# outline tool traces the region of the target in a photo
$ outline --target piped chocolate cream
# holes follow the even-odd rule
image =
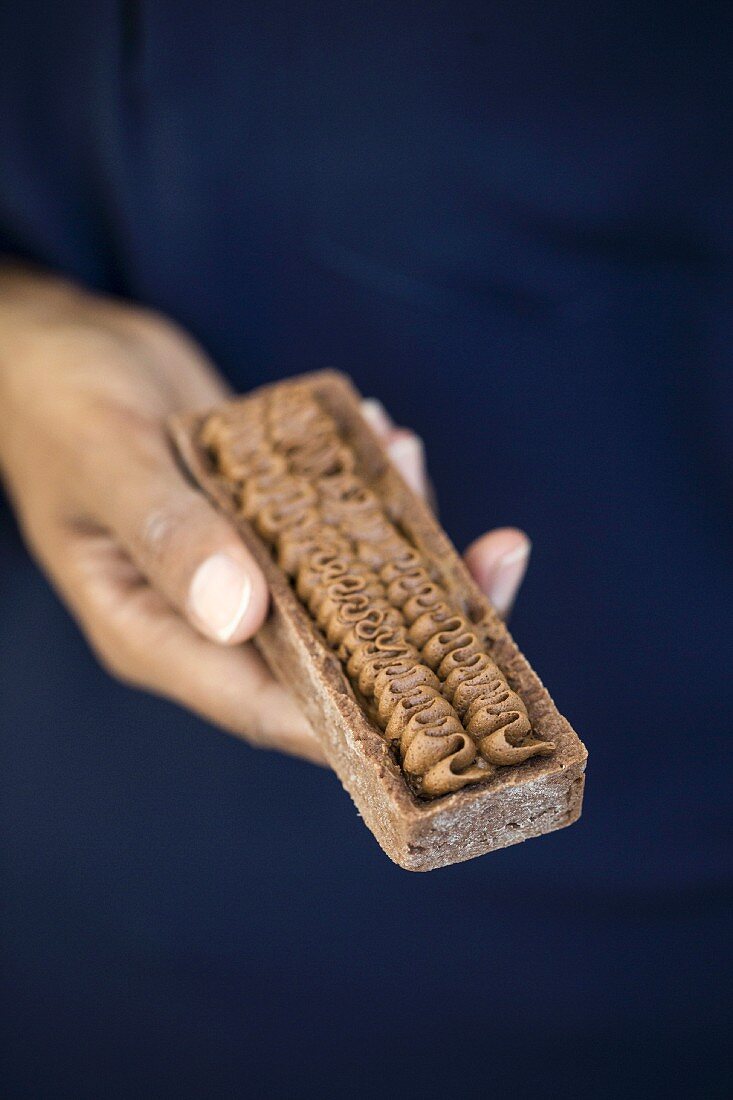
[[[335,422],[315,398],[284,391],[267,392],[231,417],[224,411],[212,413],[202,425],[200,439],[219,475],[228,483],[240,511],[266,543],[330,648],[337,656],[362,708],[391,744],[411,789],[422,798],[432,799],[486,779],[499,768],[513,767],[534,756],[552,754],[555,744],[535,737],[523,701],[512,689],[469,620],[456,608],[416,547],[407,540],[387,515],[379,498],[358,471],[356,457]]]

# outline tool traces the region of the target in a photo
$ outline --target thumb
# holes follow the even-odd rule
[[[106,511],[110,528],[150,583],[204,635],[220,643],[239,644],[254,635],[267,615],[269,596],[265,578],[233,526],[183,479],[162,433],[160,439],[146,444],[145,462],[136,462],[134,454],[127,452],[124,479],[118,477],[102,511]]]

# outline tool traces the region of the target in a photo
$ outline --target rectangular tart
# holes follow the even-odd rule
[[[207,412],[178,415],[168,424],[175,447],[188,475],[235,526],[264,573],[271,592],[271,614],[253,641],[276,676],[293,692],[323,746],[327,758],[385,853],[404,869],[424,871],[455,863],[567,826],[581,816],[586,750],[479,589],[425,502],[406,485],[360,412],[360,397],[346,375],[325,370],[266,386]]]

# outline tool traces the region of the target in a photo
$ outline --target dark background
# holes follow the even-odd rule
[[[5,1096],[305,1096],[317,1090],[358,1096],[556,1095],[723,1096],[729,1001],[727,938],[731,681],[731,557],[730,8],[728,4],[325,3],[29,2],[0,5],[0,244],[89,283],[162,308],[194,331],[239,389],[305,369],[336,365],[426,438],[445,525],[460,547],[490,525],[520,524],[534,539],[533,562],[512,623],[515,635],[590,750],[584,817],[572,829],[423,877],[390,865],[330,773],[246,747],[167,704],[121,688],[107,678],[26,553],[7,511],[0,532],[0,783]]]

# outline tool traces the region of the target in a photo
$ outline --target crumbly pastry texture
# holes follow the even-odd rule
[[[235,521],[267,574],[273,594],[273,615],[257,640],[274,670],[296,691],[335,768],[385,850],[404,867],[427,870],[569,824],[580,812],[586,751],[542,688],[427,510],[391,468],[382,449],[360,417],[356,394],[344,376],[324,372],[261,389],[200,416],[179,418],[170,426],[182,460],[196,480]]]

